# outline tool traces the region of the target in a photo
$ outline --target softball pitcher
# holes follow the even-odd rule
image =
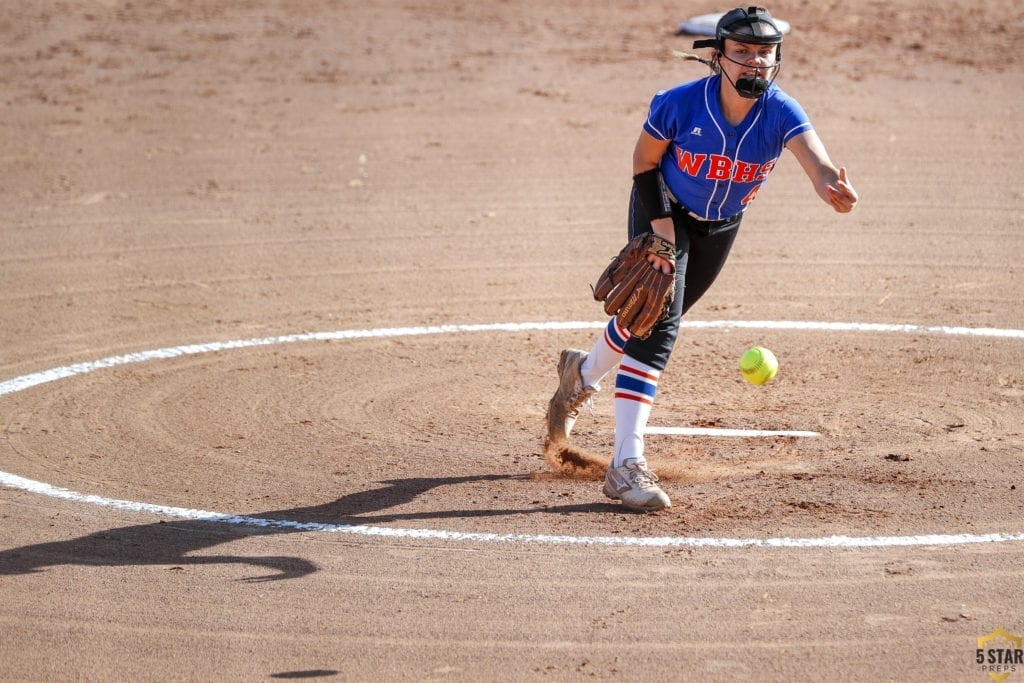
[[[594,294],[612,317],[590,351],[563,349],[558,362],[559,387],[550,401],[547,416],[548,438],[552,443],[566,443],[582,406],[599,390],[601,381],[615,368],[615,443],[613,459],[605,476],[603,493],[629,508],[644,511],[665,509],[672,504],[644,456],[644,435],[660,378],[675,344],[681,317],[701,298],[721,271],[747,209],[786,147],[794,154],[821,199],[841,214],[851,211],[859,199],[843,168],[836,168],[801,106],[774,83],[781,67],[783,34],[768,11],[762,7],[733,8],[717,22],[715,38],[694,42],[694,48],[714,48],[710,59],[695,58],[711,66],[712,75],[656,93],[633,153],[633,185],[628,208],[628,244],[599,278]]]

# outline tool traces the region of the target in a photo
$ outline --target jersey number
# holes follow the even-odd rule
[[[741,201],[741,204],[744,205],[750,204],[756,197],[762,184],[758,184],[753,188],[750,191]]]

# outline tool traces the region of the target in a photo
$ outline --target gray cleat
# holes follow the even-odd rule
[[[629,458],[621,467],[608,467],[602,492],[609,498],[621,500],[624,506],[637,511],[658,511],[672,506],[668,495],[656,484],[659,480],[656,474],[636,458]]]

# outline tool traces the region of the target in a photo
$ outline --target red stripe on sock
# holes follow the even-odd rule
[[[614,399],[624,399],[631,400],[649,405],[653,405],[653,401],[650,397],[642,396],[620,392],[616,392],[614,395]]]
[[[651,381],[652,383],[657,384],[661,374],[652,374],[629,366],[624,364],[620,364],[619,369],[620,371],[624,371],[634,375]]]
[[[624,349],[615,345],[611,339],[606,329],[604,332],[604,338],[606,343],[611,349],[617,353],[622,354],[624,353]]]

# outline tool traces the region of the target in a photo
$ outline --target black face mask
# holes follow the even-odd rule
[[[772,81],[759,77],[750,78],[748,77],[741,77],[733,84],[738,93],[742,96],[749,99],[756,99],[762,96],[768,89]]]
[[[765,93],[774,81],[781,67],[781,57],[771,67],[756,69],[754,77],[746,76],[742,76],[734,82],[728,76],[723,69],[722,72],[740,95],[745,98],[752,99],[758,99]],[[770,70],[774,72],[770,80],[762,77],[758,74],[763,70],[767,71]],[[740,63],[730,59],[719,52],[720,56],[736,64]]]

